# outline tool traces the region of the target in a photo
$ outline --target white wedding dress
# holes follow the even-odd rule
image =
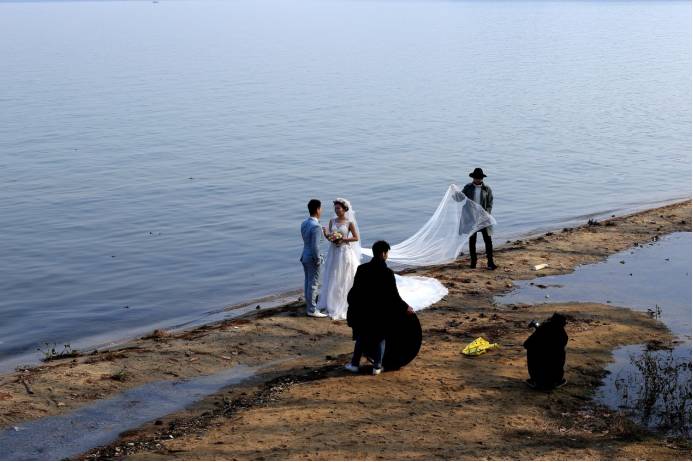
[[[317,310],[325,310],[332,319],[339,320],[346,319],[348,307],[347,296],[353,285],[355,275],[360,262],[360,247],[354,243],[345,243],[338,245],[330,242],[326,259],[322,269],[323,279],[317,306]],[[329,225],[329,233],[338,232],[345,237],[351,237],[349,229],[349,222],[339,224],[332,218]]]

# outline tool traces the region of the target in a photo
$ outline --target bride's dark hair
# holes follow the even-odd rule
[[[346,212],[347,210],[348,212],[349,208],[345,203],[341,201],[336,200],[332,202],[334,203],[332,204],[339,204],[343,207]]]

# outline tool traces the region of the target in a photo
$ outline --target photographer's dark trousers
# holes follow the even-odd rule
[[[385,351],[386,343],[384,338],[376,340],[359,334],[356,339],[351,364],[358,367],[361,358],[364,354],[373,360],[373,364],[374,368],[378,369],[382,368],[382,363]]]
[[[492,265],[494,263],[493,258],[493,247],[492,240],[487,228],[483,228],[480,232],[481,232],[485,244],[485,248],[487,259],[488,265]],[[469,248],[471,264],[472,266],[476,265],[477,259],[476,245],[477,239],[477,232],[469,237]]]

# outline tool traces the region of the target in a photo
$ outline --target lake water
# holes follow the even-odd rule
[[[689,2],[526,1],[238,1],[84,2],[0,2],[0,362],[7,367],[46,342],[77,345],[128,336],[155,327],[198,320],[233,303],[302,286],[300,225],[308,198],[349,197],[356,211],[366,245],[382,237],[396,244],[416,231],[431,215],[450,182],[465,183],[472,168],[482,166],[495,193],[496,241],[691,196],[691,7]]]

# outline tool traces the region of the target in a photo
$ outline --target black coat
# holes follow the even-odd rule
[[[529,338],[524,342],[524,346],[527,351],[527,362],[529,375],[539,388],[551,388],[562,381],[564,374],[564,368],[566,357],[566,348],[568,337],[565,331],[565,317],[555,314],[552,318],[541,324]]]
[[[374,257],[370,262],[360,265],[356,273],[353,286],[348,295],[348,302],[347,323],[353,329],[354,338],[359,335],[368,337],[372,340],[378,340],[386,337],[390,329],[399,324],[401,316],[406,316],[408,305],[400,296],[397,288],[393,271],[387,267],[386,262]]]

